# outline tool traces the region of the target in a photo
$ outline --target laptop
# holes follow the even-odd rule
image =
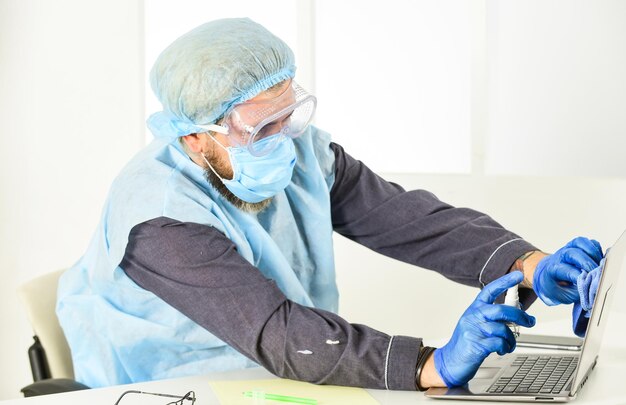
[[[552,402],[565,402],[575,399],[597,362],[602,339],[610,307],[616,291],[619,274],[626,266],[626,231],[608,252],[591,315],[580,351],[576,352],[540,352],[528,354],[513,353],[502,356],[493,353],[483,363],[472,380],[466,386],[450,388],[430,388],[425,395],[431,398],[487,401]]]

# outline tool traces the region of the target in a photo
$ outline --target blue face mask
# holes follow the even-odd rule
[[[212,137],[218,145],[226,150],[234,173],[232,180],[224,179],[216,172],[203,154],[201,154],[208,166],[232,193],[242,200],[251,203],[257,203],[273,196],[286,188],[291,179],[297,158],[294,144],[291,138],[277,134],[268,137],[258,142],[276,142],[275,137],[282,137],[273,151],[266,155],[258,157],[253,155],[245,148],[225,147]]]

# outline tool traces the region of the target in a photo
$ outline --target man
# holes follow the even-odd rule
[[[522,305],[529,305],[537,295],[550,305],[577,302],[576,277],[595,268],[603,257],[599,243],[579,237],[553,255],[547,255],[479,212],[447,205],[425,190],[407,191],[380,178],[330,140],[329,134],[309,125],[317,101],[295,83],[294,55],[285,43],[249,19],[225,19],[204,24],[176,40],[159,57],[151,72],[151,85],[164,107],[147,122],[156,139],[130,161],[113,183],[97,230],[85,255],[60,280],[57,312],[72,351],[76,379],[92,387],[244,368],[259,364],[278,376],[318,383],[407,390],[466,383],[489,352],[508,353],[515,349],[515,339],[505,322],[531,327],[535,320],[520,309],[493,303],[499,295],[519,282]],[[420,338],[387,335],[366,326],[350,323],[336,315],[338,296],[335,281],[332,240],[333,231],[390,257],[437,271],[457,282],[484,288],[461,318],[449,343],[437,350],[423,345]],[[419,323],[419,308],[401,315]]]

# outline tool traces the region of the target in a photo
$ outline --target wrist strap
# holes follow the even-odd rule
[[[426,362],[430,356],[437,348],[426,346],[425,347],[421,347],[419,352],[417,361],[415,379],[417,391],[425,391],[427,388],[422,387],[420,384],[421,373]]]

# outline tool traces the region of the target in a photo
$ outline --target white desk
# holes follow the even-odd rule
[[[197,399],[196,404],[201,405],[220,404],[207,382],[213,380],[246,380],[276,378],[262,368],[256,368],[240,371],[208,374],[204,376],[190,377],[89,390],[15,400],[0,401],[0,405],[65,405],[72,404],[113,405],[122,392],[131,389],[181,395],[190,390],[195,391]],[[626,324],[626,314],[612,313],[607,327],[603,346],[600,353],[598,364],[574,404],[612,405],[626,404],[626,341],[620,333]],[[422,393],[405,391],[366,390],[381,404],[398,405],[406,405],[429,401],[432,405],[442,404],[460,404],[464,402],[435,400],[424,397]],[[133,395],[124,399],[121,404],[166,404],[166,400],[154,402],[155,398],[141,395]],[[567,322],[560,321],[538,327],[534,333],[553,333],[566,327]],[[471,401],[470,405],[495,404],[492,402],[481,402]]]

